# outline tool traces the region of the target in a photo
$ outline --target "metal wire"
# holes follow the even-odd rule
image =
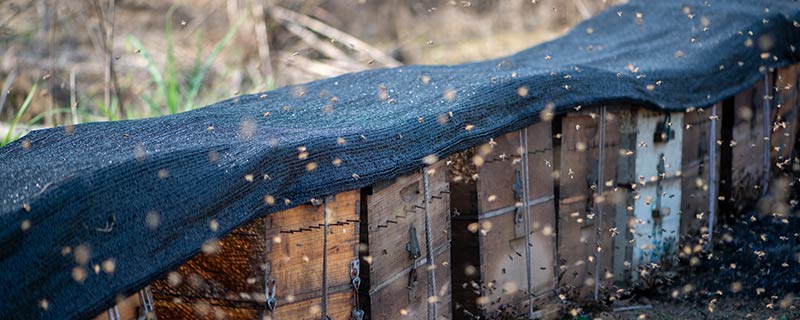
[[[764,76],[764,83],[765,95],[763,98],[763,141],[763,150],[764,154],[763,163],[762,190],[762,197],[767,194],[769,185],[770,165],[770,154],[771,144],[769,140],[771,128],[770,102],[768,97],[770,93],[769,86],[769,73]]]
[[[323,224],[323,257],[322,280],[321,314],[321,319],[330,319],[327,313],[328,293],[327,277],[328,259],[328,254],[327,250],[328,246],[329,218],[328,205],[328,201],[326,198],[323,202],[323,215],[324,219]]]
[[[603,170],[604,172],[604,160],[606,116],[606,107],[604,104],[601,108],[599,152],[598,163],[596,189],[597,187],[597,196],[600,197],[603,195],[604,183]],[[603,201],[595,201],[597,207],[596,228],[596,245],[601,247],[602,241],[603,217]],[[597,249],[595,251],[594,286],[594,300],[599,301],[600,272],[600,265],[601,251]]]
[[[265,275],[264,279],[265,287],[265,302],[266,306],[264,313],[269,313],[269,315],[274,315],[275,310],[277,306],[276,292],[277,290],[277,284],[275,280],[270,281],[270,274],[271,268],[265,268]],[[264,229],[265,235],[265,252],[264,261],[269,263],[269,257],[271,249],[271,244],[270,231],[271,223],[267,222]],[[268,319],[272,319],[272,317],[267,318],[265,315],[263,318]]]
[[[431,228],[431,220],[429,206],[430,200],[429,177],[429,167],[423,168],[424,202],[425,224],[426,250],[428,268],[427,272],[428,278],[428,283],[427,316],[428,320],[434,320],[438,318],[437,301],[431,298],[436,297],[435,271],[435,267],[432,235]]]
[[[708,230],[708,235],[707,250],[713,250],[713,233],[715,220],[715,216],[717,196],[716,171],[716,130],[717,110],[717,106],[715,103],[712,108],[712,112],[710,124],[710,131],[708,143],[709,169],[708,173],[709,175],[709,197]]]
[[[111,320],[121,320],[121,319],[118,307],[116,304],[113,308],[109,309],[108,310],[108,319]]]
[[[150,315],[154,315],[154,309],[152,293],[149,285],[143,289],[139,291],[139,296],[141,300],[143,312],[142,316],[146,319],[154,319],[156,318]]]
[[[521,167],[522,167],[523,183],[523,205],[525,209],[524,221],[525,243],[526,272],[527,282],[528,318],[532,320],[534,315],[533,298],[533,285],[531,259],[531,254],[530,221],[529,188],[529,163],[528,150],[527,127],[520,131],[520,143],[523,148]]]

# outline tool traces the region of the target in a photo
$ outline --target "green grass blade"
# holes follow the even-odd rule
[[[230,28],[226,34],[215,46],[211,54],[207,57],[199,71],[191,80],[190,87],[190,91],[187,95],[185,100],[184,111],[190,110],[194,108],[194,101],[199,91],[203,79],[210,68],[213,62],[236,33],[239,27],[241,22],[240,22]]]
[[[106,106],[104,103],[100,103],[99,102],[98,107],[108,121],[114,121],[119,120],[118,118],[117,111],[116,113],[117,107],[118,102],[116,98],[117,97],[112,97],[111,104],[110,106]]]
[[[167,57],[164,74],[166,85],[166,90],[167,94],[165,97],[168,110],[172,115],[178,112],[180,107],[180,89],[178,83],[178,69],[175,60],[173,34],[172,17],[175,10],[175,6],[172,6],[167,13],[166,29],[167,53]]]
[[[151,98],[141,93],[140,97],[148,106],[152,115],[162,115],[163,111],[157,103]]]
[[[142,44],[135,36],[129,35],[128,38],[129,43],[140,52],[145,60],[146,64],[146,68],[153,82],[155,82],[157,89],[162,96],[166,99],[168,95],[167,92],[167,87],[164,82],[164,80],[161,73],[158,69],[152,57]]]
[[[14,129],[19,122],[29,106],[38,86],[38,81],[36,81],[24,101],[17,113],[15,117],[11,123],[7,133],[6,133],[5,137],[0,145],[1,146],[5,145],[11,142]]]
[[[194,61],[192,66],[192,70],[190,80],[195,78],[199,74],[202,63],[203,33],[202,29],[198,31],[196,41],[196,49]]]

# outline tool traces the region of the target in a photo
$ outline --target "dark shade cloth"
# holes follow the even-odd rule
[[[750,86],[771,69],[798,62],[800,6],[795,1],[697,0],[667,1],[634,0],[627,4],[612,7],[581,23],[565,36],[504,58],[449,66],[411,66],[366,71],[283,88],[264,94],[244,95],[185,113],[138,120],[92,123],[34,131],[0,150],[0,319],[66,319],[92,317],[113,305],[117,296],[133,293],[201,251],[202,245],[253,219],[308,202],[312,198],[360,188],[423,168],[426,156],[443,157],[539,121],[541,112],[549,106],[559,115],[575,107],[617,102],[637,103],[670,111],[711,105]],[[94,273],[93,267],[113,258],[115,271]],[[87,276],[81,283],[73,279],[73,270],[79,270],[84,261]],[[264,202],[267,194],[277,199],[273,207]],[[214,233],[209,226],[214,219],[220,227]],[[88,251],[87,260],[78,259]],[[40,305],[46,299],[47,311]]]

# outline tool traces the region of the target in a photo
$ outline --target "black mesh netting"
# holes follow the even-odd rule
[[[501,59],[450,66],[411,66],[362,72],[227,100],[195,111],[149,119],[89,124],[36,131],[0,150],[0,318],[74,318],[94,315],[113,304],[116,295],[134,292],[198,252],[205,241],[219,237],[253,218],[307,202],[310,198],[363,187],[420,168],[426,155],[445,156],[538,121],[540,113],[549,104],[560,114],[576,106],[618,101],[637,102],[672,110],[712,104],[751,85],[769,69],[798,61],[800,6],[793,1],[687,0],[683,1],[637,1],[612,8],[578,25],[566,36]],[[82,254],[88,252],[88,277],[80,284],[72,276],[78,246]],[[115,272],[95,274],[91,267],[113,257],[116,261]],[[220,225],[216,233],[208,228],[212,218]],[[264,202],[268,194],[277,200],[273,207]],[[42,299],[49,301],[47,311],[39,306]],[[27,219],[30,228],[21,227]]]

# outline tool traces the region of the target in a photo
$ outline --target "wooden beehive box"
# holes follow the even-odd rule
[[[450,221],[449,210],[450,194],[445,164],[440,161],[426,168],[428,175],[429,209],[432,250],[435,264],[435,298],[430,298],[428,292],[428,274],[426,241],[425,196],[425,183],[421,172],[404,176],[395,180],[376,184],[362,190],[361,223],[361,276],[363,280],[359,300],[369,319],[383,320],[400,319],[423,319],[427,317],[429,301],[435,304],[439,319],[451,319],[450,236]]]
[[[766,165],[764,148],[766,143],[765,139],[764,104],[766,93],[765,82],[769,79],[762,79],[748,89],[743,90],[734,97],[723,102],[723,120],[721,154],[724,159],[731,159],[721,163],[720,192],[723,201],[720,201],[720,208],[724,219],[729,220],[731,216],[755,202],[762,196]]]
[[[164,278],[156,281],[151,285],[155,303],[155,310],[159,319],[263,319],[319,319],[321,315],[321,305],[323,270],[323,205],[303,205],[257,219],[235,230],[218,241],[204,244],[204,252],[194,257]],[[338,194],[328,201],[329,217],[327,280],[328,293],[327,314],[336,319],[349,318],[355,302],[350,277],[350,262],[358,259],[357,248],[359,237],[359,192],[353,191]],[[274,313],[267,312],[265,288],[266,279],[275,280],[277,304]]]
[[[773,104],[774,121],[772,125],[771,141],[771,156],[772,168],[777,172],[785,172],[791,170],[792,163],[791,159],[794,155],[794,151],[798,127],[797,121],[798,115],[798,86],[800,79],[797,74],[800,66],[796,64],[779,69],[776,73],[774,91],[771,95],[773,95]]]
[[[524,197],[522,152],[528,152],[529,191],[527,195],[530,212],[530,254],[532,293],[537,294],[550,291],[554,287],[555,221],[553,198],[552,135],[550,122],[542,122],[527,128],[528,147],[526,151],[521,142],[523,131],[512,132],[494,139],[485,145],[468,150],[450,158],[453,222],[453,286],[455,301],[461,304],[454,309],[454,318],[459,319],[490,315],[502,305],[509,305],[523,312],[527,312],[527,277]]]
[[[691,109],[684,112],[683,140],[681,170],[681,182],[682,196],[680,209],[681,220],[680,235],[689,239],[696,239],[702,230],[707,227],[709,215],[710,198],[710,191],[715,187],[719,180],[720,153],[717,142],[721,139],[722,120],[721,122],[722,106],[720,102],[716,109],[716,116],[712,113],[713,107]],[[711,166],[714,166],[715,176],[714,182],[710,180]]]
[[[681,173],[683,142],[683,113],[655,111],[639,108],[632,108],[621,114],[620,129],[622,133],[621,146],[624,156],[619,159],[618,168],[617,183],[626,189],[626,209],[618,208],[618,215],[624,214],[628,217],[618,217],[616,227],[619,234],[624,236],[616,239],[615,272],[619,282],[626,282],[637,278],[638,273],[634,272],[638,266],[650,263],[659,263],[674,256],[677,249],[680,232],[680,216],[682,193],[680,177]]]
[[[620,154],[620,114],[618,106],[608,106],[606,113],[604,155],[602,173],[602,183],[598,184],[600,169],[600,131],[602,115],[600,107],[594,107],[566,115],[558,119],[557,137],[559,143],[555,146],[556,164],[559,174],[556,196],[558,200],[557,242],[558,286],[568,285],[576,287],[583,296],[593,293],[596,273],[601,286],[606,286],[613,281],[614,235],[610,230],[615,226],[620,192],[616,186],[617,160]],[[603,186],[603,196],[598,196],[599,186]],[[599,214],[602,209],[602,220]]]

